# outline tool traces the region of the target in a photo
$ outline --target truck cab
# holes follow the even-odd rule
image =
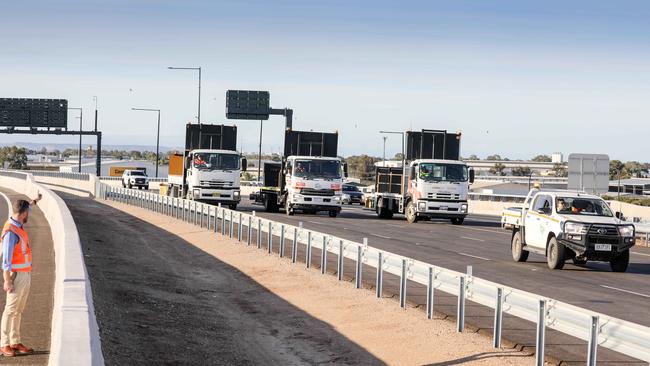
[[[243,166],[239,152],[234,151],[206,149],[199,149],[190,151],[186,159],[186,171],[188,188],[187,193],[188,198],[198,200],[202,200],[227,205],[234,209],[240,201],[240,174]]]
[[[406,205],[405,214],[409,222],[415,222],[420,218],[448,218],[455,224],[461,224],[468,213],[468,204],[467,200],[470,183],[474,181],[473,170],[468,169],[467,163],[456,160],[429,159],[411,161],[409,168],[408,183],[408,193],[406,197]]]
[[[566,260],[571,259],[576,264],[582,265],[589,261],[608,261],[613,272],[626,272],[629,262],[629,249],[635,245],[635,226],[618,219],[609,206],[602,198],[584,193],[560,190],[544,190],[534,189],[529,192],[523,207],[506,209],[502,214],[502,227],[512,231],[511,250],[513,259],[518,262],[525,262],[530,252],[537,253],[546,256],[549,269],[562,269]]]
[[[285,176],[285,188],[283,193],[285,210],[288,215],[292,215],[295,211],[310,212],[327,211],[331,217],[336,217],[341,210],[341,198],[344,172],[341,158],[304,156],[289,156],[286,160],[284,172]]]

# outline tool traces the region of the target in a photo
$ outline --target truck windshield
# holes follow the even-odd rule
[[[194,153],[193,166],[194,167],[200,170],[234,170],[239,169],[239,156],[236,154],[212,153]]]
[[[294,166],[294,176],[311,179],[341,179],[341,166],[340,161],[334,160],[296,160]]]
[[[613,216],[612,212],[606,202],[598,199],[575,197],[558,197],[556,200],[556,210],[558,214],[575,215],[602,216],[607,217],[611,217]]]
[[[448,182],[464,182],[468,181],[468,171],[467,166],[459,164],[429,163],[419,163],[419,178],[428,182],[439,182],[443,181]]]

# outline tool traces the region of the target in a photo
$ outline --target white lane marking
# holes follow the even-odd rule
[[[11,202],[9,198],[5,193],[1,192],[0,191],[0,195],[2,195],[6,201],[7,203],[7,209],[8,215],[7,219],[8,221],[11,216],[12,210],[12,206]]]
[[[460,255],[461,255],[474,258],[483,260],[490,261],[491,259],[478,256],[468,254],[460,252],[457,253]]]
[[[633,254],[637,255],[646,256],[650,257],[650,254],[635,252],[630,252]]]
[[[485,240],[476,238],[461,236],[461,238],[471,240],[482,242],[485,242]]]
[[[306,221],[306,222],[314,224],[319,224],[317,225],[321,224],[321,222],[311,221]]]
[[[404,226],[402,225],[390,224],[386,224],[384,225],[400,228],[404,228]]]
[[[386,239],[391,239],[391,237],[381,235],[372,233],[370,233],[370,235]]]
[[[640,293],[628,290],[618,288],[605,285],[600,285],[601,287],[619,291],[636,295],[643,297],[650,298],[650,295]]]

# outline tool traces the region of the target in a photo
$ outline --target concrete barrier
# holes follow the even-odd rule
[[[85,267],[81,245],[76,225],[68,208],[62,199],[45,186],[36,182],[31,174],[27,174],[22,178],[13,175],[5,175],[0,172],[0,185],[33,198],[39,192],[44,196],[38,205],[48,221],[51,230],[55,254],[55,277],[50,353],[48,362],[49,366],[103,365],[104,361],[102,353],[97,322],[95,316],[90,282]],[[86,187],[94,192],[90,185]]]

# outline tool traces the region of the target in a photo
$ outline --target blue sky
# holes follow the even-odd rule
[[[650,135],[650,40],[650,4],[646,1],[601,2],[597,1],[319,1],[24,1],[3,3],[0,18],[0,96],[12,97],[68,98],[70,105],[84,107],[86,126],[90,126],[94,95],[99,98],[100,122],[106,144],[154,144],[156,115],[130,111],[131,107],[162,108],[161,145],[181,146],[185,123],[196,117],[196,74],[190,71],[168,71],[167,66],[203,66],[202,121],[238,125],[243,151],[256,151],[259,124],[251,121],[227,121],[224,116],[226,89],[269,89],[273,108],[294,108],[294,129],[339,130],[341,154],[382,154],[381,129],[399,130],[429,128],[463,131],[462,155],[498,153],[511,158],[527,158],[537,153],[570,152],[608,153],[612,158],[650,161],[642,148]],[[278,116],[265,123],[264,151],[281,150],[283,120]],[[48,141],[50,137],[0,135],[0,142],[27,141]],[[388,156],[400,150],[400,139],[390,136],[387,145]],[[75,138],[59,138],[55,142],[75,142]],[[71,114],[70,125],[79,123]]]

